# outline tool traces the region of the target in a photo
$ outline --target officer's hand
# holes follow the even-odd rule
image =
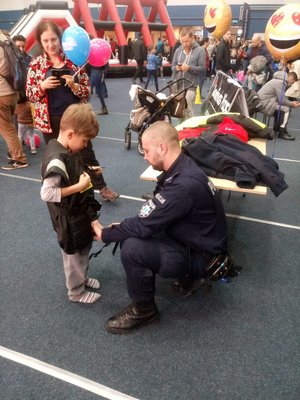
[[[113,227],[119,225],[120,225],[120,223],[114,222],[115,223],[111,223],[108,227],[112,228]]]
[[[91,222],[91,226],[94,233],[93,238],[95,239],[93,240],[101,241],[102,239],[102,231],[103,227],[98,220],[95,220]]]

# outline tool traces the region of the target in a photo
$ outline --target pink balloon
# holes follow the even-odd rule
[[[109,60],[111,56],[111,48],[109,44],[108,44],[106,40],[99,38],[95,38],[97,39],[92,39],[90,42],[90,52],[88,58],[88,60],[91,65],[96,67],[100,67],[106,64]]]

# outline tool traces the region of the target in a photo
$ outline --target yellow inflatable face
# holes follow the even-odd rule
[[[265,32],[265,41],[268,49],[273,56],[280,59],[281,58],[288,60],[294,59],[300,56],[300,3],[296,4],[289,4],[280,8],[272,15],[267,24]]]
[[[231,25],[232,14],[230,6],[223,1],[225,0],[216,0],[208,3],[205,9],[204,16],[204,25],[207,31],[213,36],[219,40],[229,29]]]

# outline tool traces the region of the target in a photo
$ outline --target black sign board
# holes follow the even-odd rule
[[[203,106],[204,106],[207,114],[212,114],[218,112],[237,112],[245,116],[249,117],[248,109],[244,93],[243,87],[234,79],[230,77],[221,71],[218,71],[209,91],[207,98]]]

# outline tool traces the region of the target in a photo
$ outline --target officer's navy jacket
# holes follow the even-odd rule
[[[160,177],[154,192],[154,199],[146,202],[141,209],[138,216],[126,219],[119,225],[103,228],[102,239],[105,243],[122,241],[130,237],[147,238],[158,233],[162,232],[182,245],[196,251],[217,254],[227,251],[227,240],[226,221],[223,206],[216,189],[203,172],[190,157],[181,154],[167,172],[163,173]]]

